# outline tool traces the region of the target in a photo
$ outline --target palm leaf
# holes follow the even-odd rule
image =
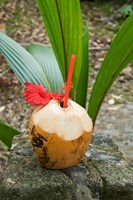
[[[54,53],[56,57],[63,77],[64,81],[66,81],[66,79],[69,67],[70,58],[71,54],[76,54],[76,60],[73,78],[74,89],[76,89],[78,82],[80,74],[82,61],[82,17],[81,15],[80,4],[78,0],[66,0],[68,1],[60,0],[36,0],[37,3],[48,33],[53,49]]]
[[[108,91],[118,75],[119,75],[122,70],[123,69],[127,66],[129,62],[133,60],[133,13],[126,21],[120,29],[117,34],[106,56],[99,72],[94,86],[92,92],[90,99],[88,111],[89,114],[93,120],[95,122],[98,112],[105,97]]]
[[[63,88],[64,84],[61,72],[60,71],[59,67],[53,52],[52,48],[43,45],[37,44],[32,44],[28,46],[27,49],[37,61],[42,68],[44,74],[45,74],[50,86],[51,90],[54,91],[59,90],[62,86]]]
[[[44,0],[46,1],[40,0],[36,0],[37,4],[43,19],[48,32],[51,43],[56,57],[59,64],[60,69],[62,73],[64,80],[65,80],[66,75],[65,71],[65,67],[64,50],[63,41],[62,37],[62,33],[60,25],[60,21],[58,11],[57,5],[55,0]]]
[[[76,92],[76,102],[79,103],[82,107],[86,108],[87,93],[88,83],[88,73],[89,65],[88,67],[89,61],[88,44],[88,22],[85,27],[85,29],[83,39],[83,51],[82,66],[81,70],[80,77],[78,84],[78,86]]]
[[[20,134],[20,132],[13,128],[1,122],[0,123],[0,139],[9,149],[11,146],[13,137],[16,135]]]
[[[44,85],[47,89],[48,90],[50,90],[50,87],[48,82],[43,72],[41,67],[38,63],[28,51],[27,51],[16,42],[7,36],[1,33],[0,34],[0,51],[3,55],[11,68],[14,72],[23,85],[24,85],[24,82],[27,82],[36,83]]]

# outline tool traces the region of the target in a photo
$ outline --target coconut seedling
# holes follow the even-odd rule
[[[37,106],[31,113],[29,126],[30,130],[30,139],[37,156],[43,166],[49,168],[64,168],[74,166],[80,161],[86,150],[90,142],[93,128],[100,108],[105,97],[111,86],[123,68],[125,68],[133,59],[133,14],[126,20],[116,35],[104,60],[99,71],[88,102],[87,100],[89,67],[88,66],[88,25],[84,26],[82,24],[82,18],[79,0],[44,0],[36,0],[39,9],[49,36],[52,47],[40,44],[31,44],[25,49],[13,40],[0,32],[0,51],[14,72],[25,87],[25,99],[30,103]],[[72,87],[69,95],[70,87],[72,84]]]

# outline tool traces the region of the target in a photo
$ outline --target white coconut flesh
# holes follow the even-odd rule
[[[90,118],[85,109],[78,104],[71,100],[68,100],[68,107],[66,108],[62,108],[59,102],[55,100],[51,100],[46,106],[40,106],[36,109],[33,111],[32,115],[33,123],[35,126],[39,126],[41,129],[50,134],[56,133],[57,135],[65,140],[69,141],[74,140],[78,138],[85,132],[91,132],[93,127],[91,118]]]

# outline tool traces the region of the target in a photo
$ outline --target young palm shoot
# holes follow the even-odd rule
[[[92,121],[88,115],[85,109],[75,102],[69,98],[69,92],[70,90],[73,71],[75,59],[75,55],[72,55],[71,58],[69,71],[66,86],[59,91],[66,89],[65,90],[65,94],[58,94],[58,90],[56,93],[46,92],[46,90],[43,86],[30,84],[31,83],[26,83],[26,87],[24,96],[26,100],[30,103],[35,104],[41,104],[36,108],[35,108],[31,114],[29,127],[30,129],[30,140],[32,144],[35,153],[42,166],[46,168],[53,169],[61,169],[65,168],[72,167],[78,164],[84,155],[86,151],[91,140],[93,126]]]

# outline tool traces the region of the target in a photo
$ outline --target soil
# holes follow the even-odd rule
[[[132,148],[133,146],[133,133],[132,135],[133,126],[132,122],[133,116],[133,64],[131,63],[128,67],[124,69],[113,85],[104,102],[96,122],[94,134],[104,133],[109,135],[118,146],[120,150],[124,153],[125,157],[132,166],[133,164]],[[99,70],[100,66],[113,39],[120,26],[125,19],[120,11],[122,4],[109,2],[105,4],[85,1],[81,3],[83,19],[84,22],[89,19],[90,42],[89,40],[90,48],[90,81],[88,91],[88,97],[95,81],[95,78]],[[0,3],[0,31],[4,32],[24,46],[30,43],[35,42],[49,44],[49,40],[47,34],[36,6],[33,0],[23,1],[25,0],[3,0]],[[0,54],[0,120],[18,129],[23,133],[27,132],[28,123],[31,107],[23,100],[23,88],[12,71],[8,66],[3,58]],[[0,174],[5,169],[9,152],[3,144],[0,144]]]

